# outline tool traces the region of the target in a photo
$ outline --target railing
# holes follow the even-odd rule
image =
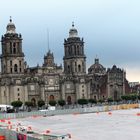
[[[115,110],[126,109],[135,108],[139,108],[140,106],[140,104],[120,104],[122,105],[118,105],[104,106],[98,106],[82,108],[68,109],[59,110],[49,111],[41,111],[43,112],[39,111],[26,112],[12,113],[1,113],[0,115],[0,119],[10,119],[8,118],[12,119],[21,118],[33,116],[35,117],[36,116],[43,116],[48,115],[46,116],[56,115],[67,114],[82,113],[88,113],[101,112]]]

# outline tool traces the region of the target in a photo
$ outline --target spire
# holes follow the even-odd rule
[[[49,29],[47,29],[47,39],[48,45],[47,43],[48,51],[50,51],[49,44]]]
[[[95,59],[95,64],[99,64],[99,58],[98,60],[97,55]]]
[[[72,26],[74,29],[74,22],[72,22]]]
[[[12,17],[10,15],[10,20],[9,20],[11,24],[12,20]]]

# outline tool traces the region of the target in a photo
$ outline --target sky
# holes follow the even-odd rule
[[[87,57],[86,61],[87,63],[87,69],[93,64],[96,56],[99,58],[100,62],[103,66],[107,68],[111,68],[114,64],[118,67],[126,71],[126,77],[129,82],[135,82],[140,81],[140,7],[140,0],[0,0],[0,35],[6,34],[6,27],[9,22],[9,17],[12,16],[13,23],[16,25],[16,29],[17,33],[21,33],[23,38],[23,51],[25,55],[25,59],[30,67],[38,65],[36,64],[42,65],[44,56],[48,50],[48,42],[47,31],[49,31],[49,46],[51,50],[54,54],[55,59],[55,63],[59,64],[63,64],[64,48],[63,44],[64,42],[64,38],[67,38],[73,21],[78,32],[79,37],[83,37],[85,44],[85,53]]]

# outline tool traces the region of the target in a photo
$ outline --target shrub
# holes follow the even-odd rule
[[[103,99],[99,99],[98,101],[99,103],[103,103],[105,101]]]
[[[14,101],[10,103],[12,104],[11,105],[14,107],[18,107],[17,108],[21,107],[23,103],[21,102],[23,101]]]
[[[25,104],[28,108],[29,107],[33,106],[33,103],[29,101],[26,101]]]
[[[83,104],[84,105],[88,103],[88,100],[86,99],[78,99],[78,104],[82,105],[83,108]]]
[[[49,105],[54,106],[56,105],[56,101],[54,100],[50,100],[49,103]]]
[[[45,102],[43,100],[39,100],[38,103],[38,107],[41,107],[45,105]]]
[[[65,100],[60,100],[59,99],[58,104],[63,107],[66,103]]]
[[[95,103],[97,103],[96,99],[92,99],[92,98],[88,100],[89,104],[90,102],[92,107],[92,104],[97,104]]]
[[[112,98],[108,98],[107,100],[109,103],[113,102],[113,99]]]

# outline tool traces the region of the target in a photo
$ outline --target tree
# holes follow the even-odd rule
[[[138,99],[140,100],[140,95],[138,95]]]
[[[49,103],[49,105],[54,106],[56,105],[56,101],[54,100],[50,100]]]
[[[33,107],[33,103],[29,101],[26,101],[25,104],[27,107],[29,113],[31,110],[32,105]]]
[[[14,101],[10,103],[12,104],[11,105],[15,108],[16,108],[16,112],[18,112],[19,108],[20,107],[21,107],[23,103],[21,102],[23,101]]]
[[[88,103],[88,100],[86,99],[78,99],[78,104],[83,106],[82,107],[83,109],[84,105]]]
[[[138,98],[136,94],[131,94],[133,95],[130,95],[131,100],[134,101]]]
[[[130,100],[134,101],[139,97],[135,94],[128,94],[130,95],[125,95],[121,96],[121,99],[126,101]]]
[[[113,101],[113,99],[111,97],[107,99],[108,103],[114,102]]]
[[[66,103],[65,100],[59,100],[58,103],[63,109],[63,107]]]
[[[103,99],[99,99],[98,102],[102,104],[104,101]]]
[[[87,101],[90,103],[91,103],[91,108],[92,106],[92,104],[96,104],[97,103],[96,99],[92,99],[92,98]]]
[[[45,105],[45,102],[43,100],[39,100],[38,103],[38,107],[41,107]]]

